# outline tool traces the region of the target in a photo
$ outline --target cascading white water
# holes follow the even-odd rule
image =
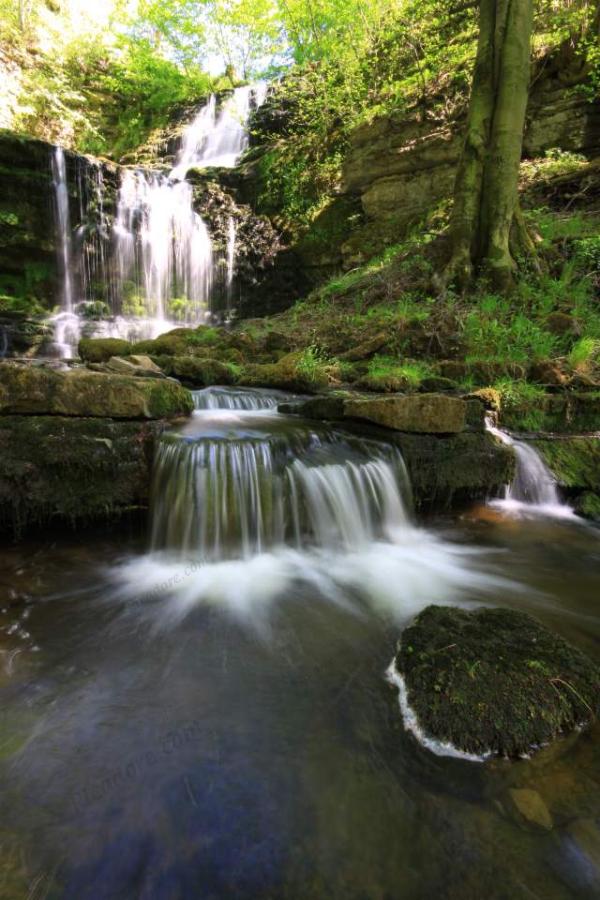
[[[399,451],[356,439],[338,440],[333,434],[322,439],[313,432],[300,435],[278,435],[263,439],[218,437],[196,441],[170,436],[162,440],[156,457],[152,544],[155,550],[169,548],[185,555],[196,554],[203,560],[248,557],[274,547],[313,545],[321,548],[350,550],[359,548],[376,539],[389,536],[408,521],[399,485],[408,491],[406,475]]]
[[[294,396],[281,391],[265,390],[261,389],[243,388],[234,389],[221,387],[211,387],[193,392],[194,405],[196,410],[215,410],[219,409],[252,411],[275,410],[279,403],[290,400]]]
[[[469,603],[508,588],[506,581],[481,570],[477,552],[463,545],[449,543],[410,522],[410,484],[401,455],[394,447],[279,414],[265,407],[247,411],[248,398],[244,391],[221,389],[204,392],[200,410],[180,431],[162,436],[156,459],[153,485],[151,553],[123,564],[115,572],[118,596],[137,609],[142,606],[163,625],[177,622],[200,604],[216,604],[256,627],[262,627],[266,611],[275,600],[306,595],[352,608],[363,601],[403,622],[430,603]]]
[[[237,88],[218,113],[216,99],[213,95],[184,132],[181,149],[175,166],[168,176],[137,170],[127,170],[123,173],[114,230],[120,296],[127,294],[126,286],[135,285],[137,303],[143,307],[143,317],[163,323],[162,331],[176,323],[199,324],[209,314],[214,270],[212,243],[206,224],[193,208],[193,188],[184,178],[192,166],[234,166],[247,145],[247,122],[251,110],[264,100],[266,86]],[[226,253],[226,292],[230,298],[235,266],[235,222],[231,217],[228,230]]]
[[[199,215],[193,210],[191,185],[185,182],[172,183],[163,176],[128,170],[124,173],[120,191],[114,229],[119,276],[122,283],[134,280],[138,272],[143,295],[145,316],[162,321],[178,320],[190,323],[198,323],[206,313],[209,305],[212,276],[212,246],[206,226]]]
[[[571,507],[561,501],[556,480],[535,449],[527,442],[517,440],[507,433],[496,427],[488,419],[487,424],[488,431],[515,450],[516,468],[515,476],[511,484],[506,486],[504,498],[493,501],[493,505],[509,512],[520,513],[530,512],[559,517],[573,517],[575,514]]]
[[[226,99],[218,112],[214,94],[206,106],[199,112],[185,132],[181,150],[170,178],[179,180],[185,178],[190,168],[195,167],[207,168],[212,167],[230,168],[236,165],[241,155],[248,145],[247,122],[252,108],[258,108],[265,100],[267,88],[265,82],[235,89],[231,96]]]
[[[62,147],[55,147],[51,160],[55,206],[55,213],[57,244],[58,266],[61,285],[60,300],[60,311],[51,319],[54,329],[54,349],[61,358],[71,358],[79,339],[80,329],[79,318],[74,312],[73,248],[68,186],[65,155]]]
[[[236,89],[219,110],[213,95],[184,132],[176,165],[169,175],[141,170],[123,169],[114,223],[111,229],[104,210],[102,169],[86,159],[78,170],[77,184],[80,209],[75,242],[71,230],[67,174],[63,149],[57,147],[52,158],[59,265],[62,280],[60,313],[51,320],[55,330],[55,347],[62,357],[73,357],[80,335],[150,339],[178,325],[198,325],[209,317],[216,266],[210,234],[205,222],[193,209],[193,186],[184,179],[190,166],[234,166],[248,143],[247,123],[250,112],[264,101],[267,88],[264,84]],[[231,218],[225,240],[223,267],[226,301],[230,307],[235,269],[235,221]],[[111,317],[97,319],[93,306],[99,299],[110,305]]]
[[[65,157],[63,147],[56,147],[52,159],[53,186],[55,197],[58,251],[60,267],[61,285],[61,311],[65,313],[73,313],[73,279],[71,222]]]
[[[231,215],[228,220],[227,249],[226,287],[228,312],[231,312],[232,293],[235,269],[236,242],[237,232],[235,219]]]

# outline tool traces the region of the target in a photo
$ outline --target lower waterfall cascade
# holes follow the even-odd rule
[[[259,625],[262,613],[274,599],[299,584],[311,585],[315,595],[344,605],[362,597],[403,621],[428,603],[470,602],[511,586],[509,581],[479,569],[477,551],[442,540],[413,522],[410,480],[398,448],[275,411],[282,393],[245,389],[211,388],[195,393],[196,411],[189,423],[163,435],[156,454],[152,495],[150,549],[146,556],[126,563],[114,571],[117,596],[138,606],[140,594],[149,601],[160,600],[154,612],[162,619],[173,622],[202,602],[217,602]]]
[[[192,327],[209,320],[214,313],[214,293],[218,281],[224,307],[219,315],[232,315],[236,264],[236,221],[229,216],[225,243],[218,256],[214,250],[208,223],[194,210],[193,186],[185,179],[189,168],[233,168],[248,145],[248,117],[266,100],[267,84],[262,83],[236,88],[219,109],[213,94],[183,132],[180,150],[169,174],[137,168],[122,168],[113,221],[106,211],[104,199],[105,187],[101,164],[81,157],[67,165],[63,149],[57,146],[51,160],[60,284],[60,311],[50,319],[55,334],[54,347],[57,355],[68,358],[74,356],[80,336],[121,337],[130,340],[150,339],[178,326]],[[78,224],[72,228],[70,193],[78,197]],[[99,316],[98,286],[107,303]],[[69,174],[75,165],[76,174],[72,183]]]

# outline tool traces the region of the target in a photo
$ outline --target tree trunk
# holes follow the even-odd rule
[[[466,288],[476,271],[488,272],[497,288],[506,288],[512,281],[515,263],[511,254],[511,229],[518,210],[518,180],[530,76],[530,44],[533,22],[533,0],[480,0],[480,31],[464,145],[457,173],[450,229],[452,248],[451,259],[441,280],[443,286],[455,279],[461,288]]]

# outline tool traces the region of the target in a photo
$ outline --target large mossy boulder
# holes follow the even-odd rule
[[[188,391],[175,381],[164,379],[133,377],[92,372],[85,369],[57,370],[39,366],[5,363],[0,365],[0,415],[51,415],[113,418],[118,419],[154,419],[175,417],[192,413],[193,399]]]
[[[600,709],[600,668],[577,649],[523,612],[499,608],[484,608],[469,612],[458,608],[430,606],[404,631],[395,661],[395,669],[404,681],[409,705],[416,715],[420,727],[427,736],[469,754],[519,757],[593,720]]]
[[[484,407],[476,401],[465,401],[461,399],[433,393],[433,394],[406,395],[400,394],[394,396],[352,400],[347,401],[344,408],[346,417],[364,420],[398,431],[431,434],[445,434],[460,433],[470,426],[483,430],[484,424]]]

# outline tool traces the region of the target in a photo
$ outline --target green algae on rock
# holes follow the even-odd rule
[[[581,652],[522,612],[500,608],[484,608],[469,612],[459,608],[431,606],[424,610],[404,632],[395,660],[395,669],[405,683],[408,703],[426,736],[468,754],[519,757],[593,720],[600,709],[600,669]]]

